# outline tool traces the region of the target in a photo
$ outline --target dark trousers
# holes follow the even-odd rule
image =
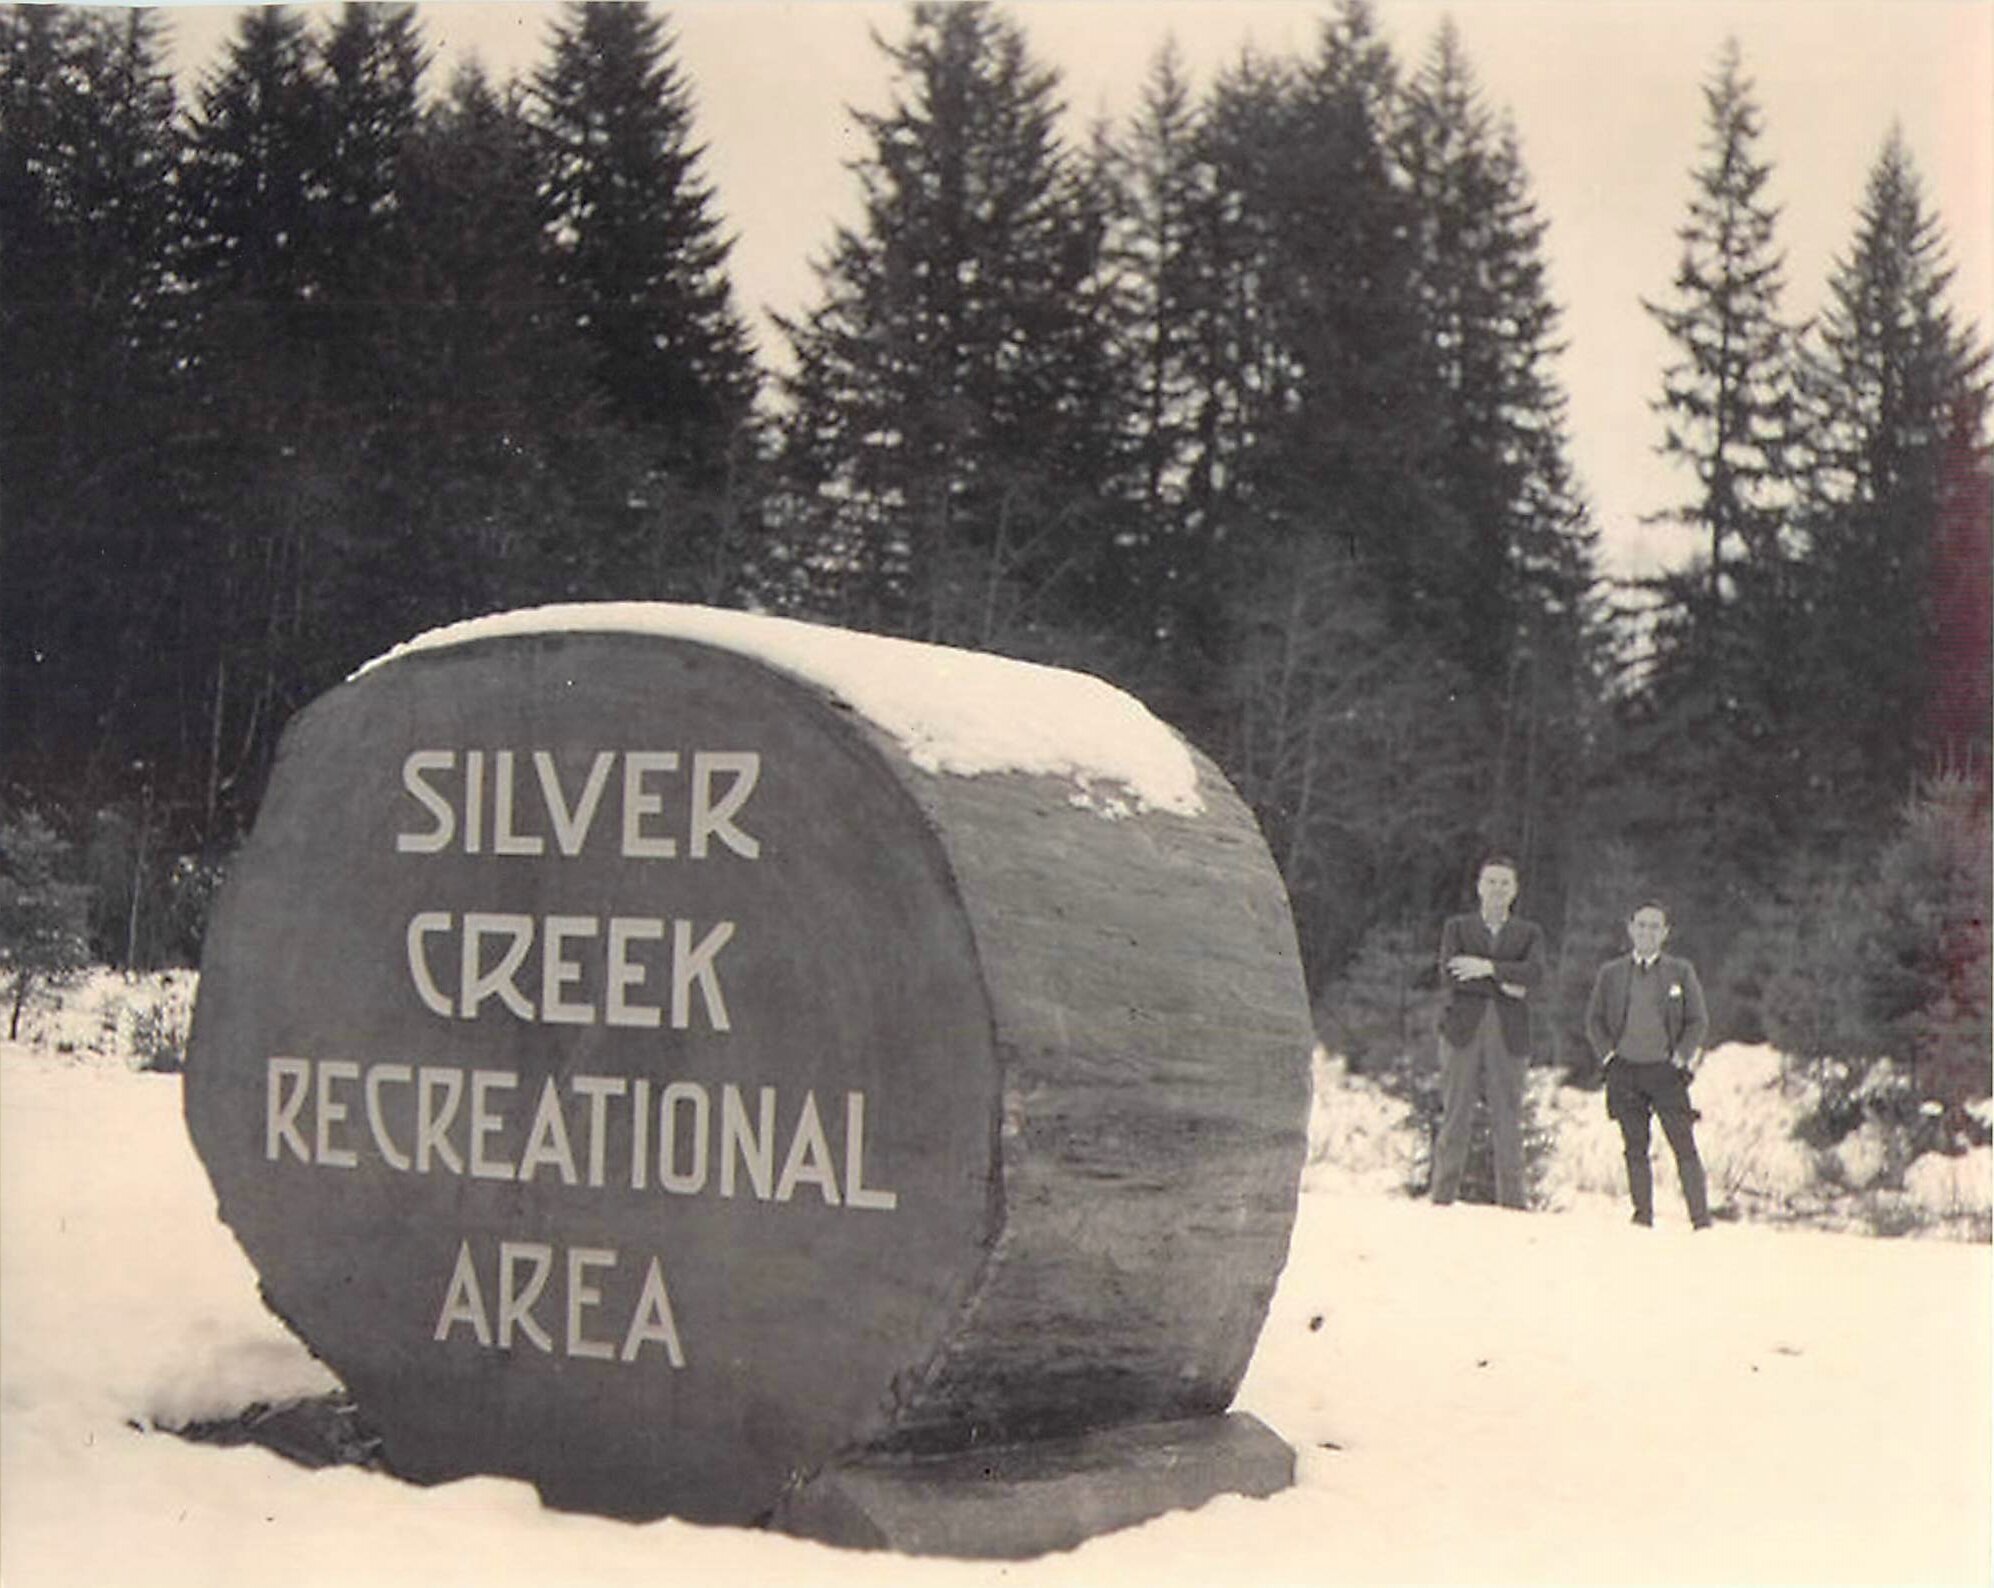
[[[1502,1206],[1521,1209],[1526,1205],[1520,1119],[1526,1057],[1509,1052],[1491,999],[1472,1037],[1460,1048],[1441,1036],[1443,1116],[1435,1146],[1430,1198],[1435,1204],[1454,1201],[1466,1162],[1477,1095],[1485,1092],[1488,1105],[1497,1200]]]
[[[1650,1157],[1651,1117],[1659,1120],[1672,1150],[1692,1224],[1699,1227],[1709,1222],[1706,1175],[1694,1139],[1695,1112],[1689,1098],[1687,1071],[1671,1063],[1635,1063],[1617,1058],[1607,1069],[1605,1106],[1623,1136],[1630,1194],[1636,1218],[1646,1224],[1653,1220],[1653,1183]]]

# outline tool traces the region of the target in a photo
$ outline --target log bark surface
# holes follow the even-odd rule
[[[1058,779],[909,777],[906,785],[933,822],[961,893],[991,1008],[1001,1087],[997,1167],[1002,1222],[988,1263],[938,1355],[902,1399],[882,1449],[937,1450],[1224,1411],[1244,1373],[1288,1248],[1304,1146],[1311,1027],[1286,894],[1250,813],[1210,761],[1196,752],[1204,814],[1109,817]]]
[[[1286,1253],[1304,1147],[1310,1023],[1285,895],[1249,812],[1201,757],[1202,815],[1122,812],[1114,790],[1036,774],[934,774],[825,690],[726,649],[684,639],[568,632],[452,646],[390,662],[322,698],[289,731],[255,832],[233,870],[207,944],[186,1088],[190,1132],[273,1308],[340,1374],[396,1470],[426,1480],[487,1471],[531,1479],[552,1503],[613,1514],[749,1522],[838,1460],[961,1450],[1223,1412],[1243,1373]],[[604,949],[612,920],[653,920],[733,933],[713,963],[728,1012],[674,1026],[668,964],[632,995],[665,1007],[652,1030],[607,1025],[601,983],[517,972],[521,1018],[503,996],[439,1007],[414,977],[417,917],[467,931],[473,913],[568,932],[566,953]],[[609,776],[593,834],[568,854],[526,768],[535,749],[549,753],[563,816],[573,821],[594,756],[615,752],[715,752],[758,757],[759,779],[736,819],[757,850],[631,859]],[[446,852],[411,855],[397,845],[432,819],[403,775],[411,753],[449,747],[469,810],[468,748],[511,751],[516,805]],[[438,927],[422,952],[437,979],[488,971],[497,947],[456,951]],[[413,1151],[455,1086],[457,1170]],[[722,1108],[768,1143],[762,1178],[720,1128]],[[684,1360],[667,1362],[652,1286],[666,1283]],[[699,1178],[691,1174],[690,1087],[711,1116]],[[498,826],[547,838],[540,854],[493,854]],[[587,1023],[540,1019],[565,1000],[595,1011]],[[635,832],[670,831],[671,809],[650,809]],[[639,1119],[677,1082],[682,1110]]]

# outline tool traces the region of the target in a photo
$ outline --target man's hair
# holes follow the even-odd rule
[[[1497,866],[1507,869],[1520,881],[1521,870],[1515,859],[1505,852],[1492,852],[1482,858],[1478,864],[1474,874],[1477,879],[1487,869],[1493,866]]]
[[[1662,915],[1666,924],[1671,921],[1669,909],[1663,901],[1650,897],[1639,901],[1630,912],[1628,918],[1629,922],[1644,910],[1653,909]]]

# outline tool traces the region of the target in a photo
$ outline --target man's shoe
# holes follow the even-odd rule
[[[1653,1218],[1651,1214],[1636,1212],[1630,1222],[1635,1226],[1647,1228],[1653,1226]]]

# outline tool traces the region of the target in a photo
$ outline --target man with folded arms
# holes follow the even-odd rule
[[[1448,998],[1441,1021],[1443,1116],[1435,1147],[1430,1200],[1440,1206],[1455,1200],[1468,1152],[1472,1119],[1478,1094],[1487,1094],[1497,1201],[1506,1208],[1524,1208],[1526,1191],[1521,1140],[1521,1109],[1524,1075],[1530,1051],[1529,998],[1545,978],[1546,952],[1542,928],[1511,911],[1519,890],[1518,865],[1506,855],[1489,856],[1477,872],[1478,910],[1446,919],[1438,959]]]

